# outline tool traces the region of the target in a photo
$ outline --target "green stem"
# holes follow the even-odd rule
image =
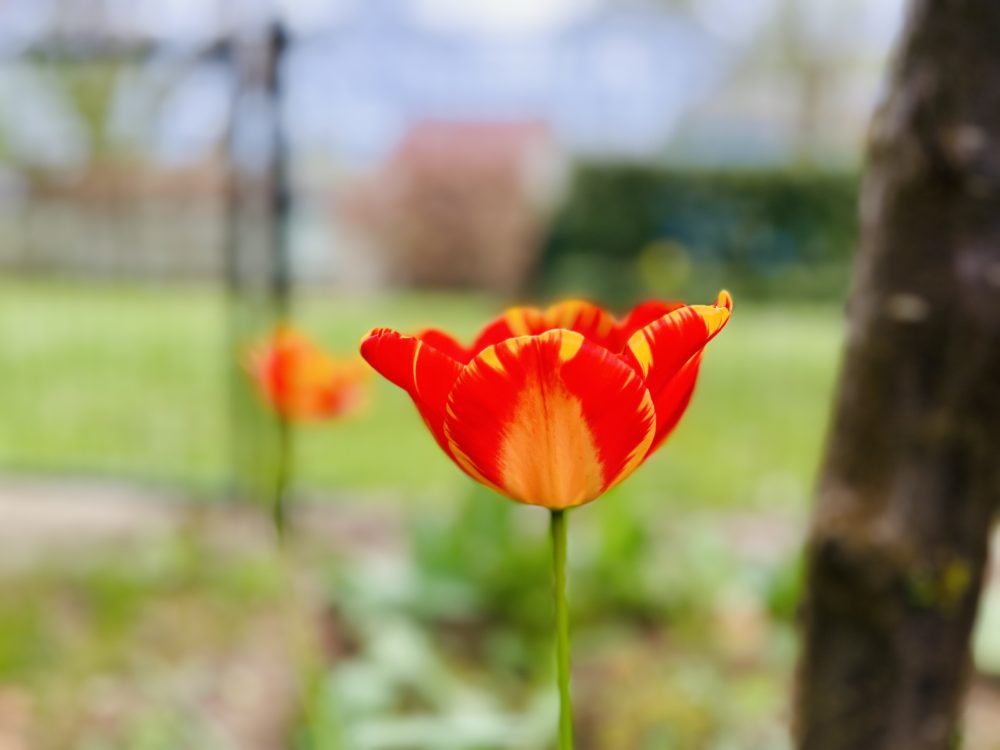
[[[559,725],[559,750],[573,750],[573,721],[570,688],[570,663],[569,618],[566,593],[567,519],[565,510],[551,510],[550,528],[552,547],[554,599],[555,607],[557,680],[560,702]]]
[[[287,499],[289,479],[291,474],[291,425],[287,419],[279,416],[277,426],[277,451],[272,503],[272,512],[275,529],[279,542],[283,542],[286,536],[287,522]]]

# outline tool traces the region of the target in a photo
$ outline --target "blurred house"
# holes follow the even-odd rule
[[[558,197],[564,165],[549,128],[544,122],[429,121],[414,125],[386,163],[369,178],[358,183],[344,202],[343,220],[362,235],[363,250],[377,258],[384,281],[411,286],[464,286],[513,291],[523,287],[537,260],[548,216]]]

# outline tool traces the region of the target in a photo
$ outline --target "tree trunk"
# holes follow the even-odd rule
[[[1000,497],[1000,0],[915,0],[893,73],[888,97],[875,119],[861,204],[862,238],[849,312],[849,341],[807,554],[808,589],[804,610],[804,644],[798,679],[795,736],[799,750],[942,750],[958,746],[960,707],[970,667],[969,643],[987,556],[990,525]]]

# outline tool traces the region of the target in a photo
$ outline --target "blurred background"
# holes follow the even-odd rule
[[[276,321],[289,319],[334,355],[348,359],[371,326],[440,327],[466,339],[507,304],[582,295],[621,311],[650,296],[709,302],[723,286],[736,297],[736,317],[708,353],[690,413],[663,450],[606,499],[573,514],[571,570],[580,748],[785,749],[799,579],[798,558],[836,370],[856,225],[855,206],[866,130],[905,11],[901,0],[141,0],[0,0],[0,722],[0,748],[548,749],[554,731],[546,514],[499,500],[457,471],[433,443],[405,394],[373,378],[366,410],[294,430],[291,484],[295,534],[284,555],[277,554],[266,505],[281,461],[280,430],[244,375],[245,353]],[[970,700],[969,748],[995,749],[998,698],[984,681]],[[1000,605],[990,593],[976,649],[981,672],[1000,674]]]

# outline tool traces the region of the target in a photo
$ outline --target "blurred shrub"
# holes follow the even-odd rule
[[[540,279],[545,290],[554,293],[571,291],[616,302],[648,294],[701,297],[714,292],[723,284],[751,296],[789,298],[840,297],[846,287],[848,263],[856,242],[857,175],[849,173],[767,171],[715,172],[687,171],[626,165],[586,165],[576,171],[568,199],[555,220],[542,261]]]
[[[382,169],[349,191],[340,205],[348,224],[358,235],[363,254],[374,260],[384,280],[405,286],[428,287],[475,287],[508,293],[522,286],[538,259],[545,223],[560,191],[561,162],[547,125],[530,120],[499,123],[425,121],[414,127]]]
[[[545,512],[502,500],[476,485],[459,504],[411,518],[403,556],[373,554],[363,560],[341,560],[329,569],[329,603],[342,647],[318,697],[319,706],[299,728],[299,750],[384,750],[413,747],[539,750],[551,746],[553,725],[550,556]],[[617,496],[573,513],[569,552],[577,728],[594,750],[695,750],[699,748],[782,748],[782,726],[776,719],[783,705],[785,680],[794,652],[792,624],[799,588],[799,560],[781,552],[758,559],[747,545],[748,530],[720,525],[716,517],[687,514],[664,521]]]

